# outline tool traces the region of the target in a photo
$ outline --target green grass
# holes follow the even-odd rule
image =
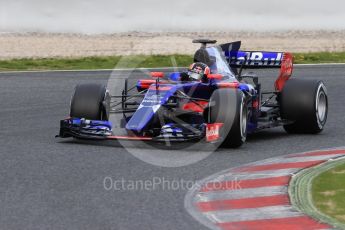
[[[54,58],[32,59],[22,59],[4,60],[0,60],[0,71],[25,70],[71,70],[76,69],[80,70],[87,69],[103,69],[126,68],[142,68],[165,67],[169,67],[176,66],[172,63],[176,63],[178,67],[179,66],[187,66],[192,61],[192,56],[186,55],[173,55],[169,56],[163,55],[154,55],[150,56],[140,55],[135,56],[128,56],[120,57],[122,56],[99,57],[70,58]]]
[[[95,57],[73,58],[54,58],[32,59],[24,59],[0,60],[0,71],[29,70],[58,70],[65,69],[63,70],[84,69],[103,69],[126,68],[136,68],[169,67],[175,66],[175,64],[180,67],[188,66],[192,60],[192,55],[151,55],[149,56],[141,55],[135,56],[123,56]],[[324,52],[319,53],[298,53],[294,54],[296,64],[317,63],[345,63],[345,52],[334,53]]]
[[[294,62],[297,64],[306,64],[325,63],[345,63],[345,52],[319,52],[315,53],[294,53]]]
[[[342,223],[345,223],[345,164],[343,164],[325,172],[314,178],[312,186],[312,196],[315,207],[323,213],[337,220]]]

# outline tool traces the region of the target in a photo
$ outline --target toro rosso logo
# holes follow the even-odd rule
[[[279,67],[281,64],[282,59],[284,53],[280,52],[255,52],[233,51],[229,52],[231,53],[227,52],[225,54],[230,60],[230,65],[236,66],[240,66],[244,64],[246,66],[258,66]]]

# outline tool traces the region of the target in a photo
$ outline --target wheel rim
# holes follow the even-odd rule
[[[240,122],[240,126],[241,134],[242,138],[245,138],[246,134],[247,124],[247,109],[245,105],[244,107],[244,101],[241,105]]]
[[[325,93],[322,89],[322,86],[320,86],[319,92],[317,96],[316,107],[317,111],[317,115],[318,119],[322,124],[324,120],[325,120],[327,112],[327,97]]]

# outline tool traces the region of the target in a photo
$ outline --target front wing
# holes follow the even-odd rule
[[[128,136],[118,135],[114,135],[112,128],[111,122],[107,121],[96,121],[81,119],[68,118],[60,121],[60,129],[59,134],[55,137],[66,138],[73,137],[78,139],[97,140],[118,140],[141,141],[174,142],[197,141],[204,140],[208,142],[217,142],[222,139],[219,134],[219,130],[221,126],[219,123],[215,124],[207,124],[207,129],[204,131],[207,133],[191,134],[191,133],[180,135],[162,135],[154,137],[146,136],[137,136],[130,132]]]

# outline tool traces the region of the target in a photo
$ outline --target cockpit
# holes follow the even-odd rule
[[[232,70],[230,69],[229,64],[226,59],[221,48],[221,47],[215,45],[213,46],[206,47],[207,42],[208,43],[213,43],[212,41],[206,40],[196,40],[195,43],[201,43],[202,45],[200,49],[196,51],[195,55],[194,56],[194,62],[202,62],[208,65],[210,68],[212,74],[218,74],[223,75],[223,80],[237,81],[236,77]]]

